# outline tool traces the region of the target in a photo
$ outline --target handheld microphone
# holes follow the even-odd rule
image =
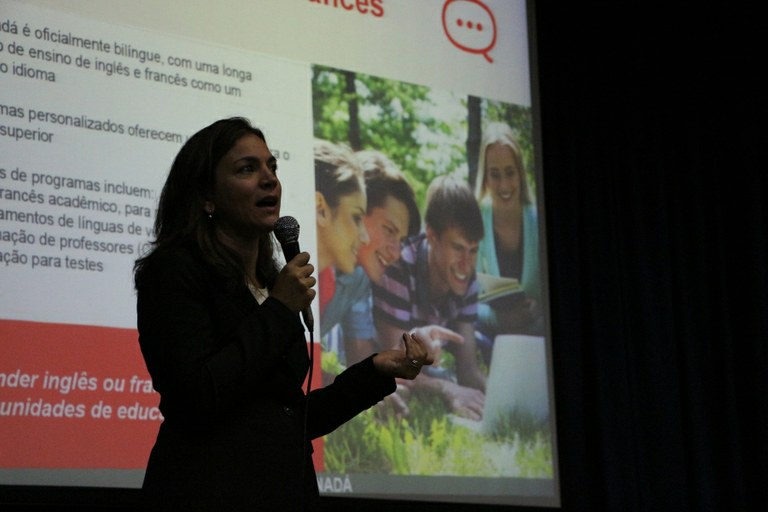
[[[274,233],[281,246],[286,261],[292,260],[295,256],[301,252],[299,246],[299,240],[298,242],[300,228],[296,219],[291,216],[284,216],[277,220],[274,227]],[[314,320],[310,305],[301,311],[305,326],[312,333],[314,324]]]

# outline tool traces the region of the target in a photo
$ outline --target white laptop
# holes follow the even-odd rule
[[[529,415],[536,421],[544,421],[550,413],[548,389],[545,342],[543,337],[522,335],[500,335],[495,338],[486,389],[484,409],[482,419],[478,421],[451,415],[454,422],[485,434],[491,434],[499,421],[514,411]]]

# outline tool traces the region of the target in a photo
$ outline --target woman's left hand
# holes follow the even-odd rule
[[[417,376],[424,365],[431,365],[434,361],[428,349],[427,344],[424,340],[415,334],[403,333],[402,337],[405,347],[405,351],[395,349],[382,351],[374,356],[373,363],[377,370],[382,374],[396,378],[413,379]]]

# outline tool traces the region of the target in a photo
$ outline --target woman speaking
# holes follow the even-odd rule
[[[266,143],[263,133],[241,117],[217,121],[194,135],[183,145],[171,168],[159,202],[152,251],[135,263],[139,341],[144,359],[158,393],[164,419],[148,462],[143,488],[150,507],[166,510],[318,510],[319,496],[311,455],[311,440],[328,433],[395,390],[395,377],[413,379],[432,359],[421,339],[403,333],[404,350],[387,350],[371,356],[341,373],[330,386],[307,393],[301,388],[309,367],[306,339],[298,313],[309,306],[315,295],[314,268],[306,252],[299,253],[280,270],[274,256],[273,228],[280,215],[281,189],[276,162]]]

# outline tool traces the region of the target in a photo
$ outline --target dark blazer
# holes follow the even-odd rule
[[[301,387],[309,366],[305,335],[298,316],[272,297],[259,306],[244,283],[228,283],[191,246],[162,254],[156,253],[145,264],[138,277],[138,327],[141,350],[156,390],[160,393],[163,422],[149,460],[143,488],[148,499],[155,507],[172,510],[317,510],[319,499],[309,440],[324,435],[394,391],[395,379],[378,375],[370,358],[346,370],[330,385],[312,392],[307,400]],[[304,409],[308,406],[305,435]]]

